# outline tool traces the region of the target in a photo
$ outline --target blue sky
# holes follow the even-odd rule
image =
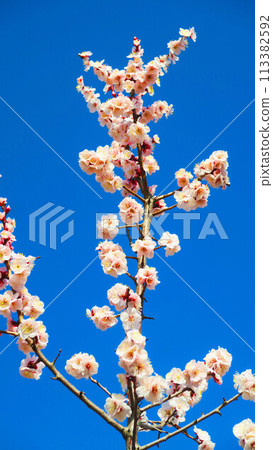
[[[145,61],[165,52],[167,42],[177,38],[179,27],[195,26],[198,36],[176,65],[171,67],[154,97],[174,104],[174,115],[161,121],[152,128],[162,139],[156,155],[161,170],[149,180],[163,189],[172,179],[175,171],[191,162],[254,98],[254,1],[230,0],[183,2],[176,1],[123,2],[74,1],[23,2],[1,3],[1,96],[58,154],[98,192],[102,200],[0,100],[1,133],[1,196],[8,197],[16,223],[16,251],[41,256],[28,282],[28,291],[39,296],[47,306],[96,256],[96,213],[117,212],[120,195],[106,194],[94,180],[81,172],[78,166],[78,153],[85,148],[92,149],[110,142],[106,129],[99,127],[96,117],[89,113],[83,100],[76,90],[76,78],[84,72],[77,52],[92,50],[95,59],[103,59],[114,67],[124,68],[135,35],[142,40]],[[144,333],[149,339],[147,349],[156,372],[164,376],[172,367],[183,367],[191,359],[202,359],[211,348],[226,347],[233,356],[232,366],[221,387],[211,383],[200,404],[187,414],[188,421],[218,405],[223,398],[234,395],[232,373],[254,367],[254,353],[196,294],[201,297],[253,348],[254,341],[254,104],[252,104],[201,154],[204,159],[214,150],[223,149],[229,152],[231,187],[225,191],[212,190],[208,207],[200,211],[200,220],[192,221],[190,240],[183,240],[182,222],[169,216],[165,223],[165,230],[177,233],[181,241],[182,251],[167,260],[184,282],[159,258],[155,259],[161,283],[154,292],[149,292],[146,312],[157,319],[144,324]],[[16,428],[16,449],[27,450],[31,441],[38,450],[51,448],[62,450],[89,448],[108,449],[115,438],[115,448],[123,448],[119,436],[62,387],[52,380],[46,370],[38,383],[20,377],[18,370],[22,355],[13,343],[0,357],[1,373],[1,424],[0,445],[7,450],[13,449]],[[63,351],[57,366],[63,369],[66,359],[81,350],[94,354],[100,366],[98,379],[114,392],[120,392],[115,375],[119,371],[114,350],[123,337],[120,325],[104,333],[95,329],[85,316],[85,309],[95,305],[107,304],[106,292],[116,281],[105,275],[97,260],[54,301],[42,318],[48,329],[50,340],[45,353],[52,360],[61,347]],[[55,250],[29,240],[29,214],[49,202],[74,211],[75,234]],[[232,432],[233,425],[245,418],[254,418],[254,404],[241,400],[223,410],[223,417],[211,417],[202,427],[209,432],[218,449],[238,448]],[[229,239],[222,240],[217,233],[202,240],[197,238],[209,213],[216,213]],[[161,446],[167,449],[195,449],[197,444],[180,436]],[[76,382],[99,405],[104,405],[104,395],[86,382]],[[88,85],[104,88],[90,72],[85,77]],[[10,341],[5,335],[0,340],[0,353]],[[67,232],[67,223],[59,226],[59,234]],[[125,246],[125,237],[116,240]],[[125,276],[118,281],[127,283]]]

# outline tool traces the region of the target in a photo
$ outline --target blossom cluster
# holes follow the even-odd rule
[[[197,178],[206,180],[210,185],[212,187],[216,188],[220,187],[225,190],[227,186],[230,183],[227,172],[228,164],[227,160],[228,156],[227,152],[219,150],[220,151],[214,151],[209,158],[203,161],[195,166],[194,172]]]
[[[169,425],[177,424],[185,420],[185,415],[187,411],[201,400],[203,393],[208,389],[208,379],[213,378],[218,384],[229,368],[231,364],[232,358],[226,349],[220,348],[216,350],[212,350],[205,356],[204,361],[197,361],[193,360],[188,363],[183,371],[178,368],[174,368],[167,374],[165,379],[167,384],[166,394],[173,398],[163,403],[158,412],[159,417],[163,421],[171,417],[169,421]]]
[[[245,450],[251,450],[255,449],[255,423],[253,423],[250,419],[246,419],[241,422],[237,424],[233,427],[233,433],[235,437],[239,439],[239,445]]]
[[[18,337],[17,341],[19,350],[27,355],[25,359],[21,361],[20,374],[25,377],[38,380],[41,375],[44,364],[37,359],[36,356],[31,356],[32,349],[30,343],[34,343],[37,349],[43,349],[47,346],[48,340],[48,336],[45,326],[42,321],[35,320],[44,313],[44,303],[36,296],[31,295],[25,286],[28,278],[34,266],[35,257],[31,256],[26,256],[14,252],[13,243],[16,240],[14,235],[15,221],[8,216],[10,209],[5,198],[0,198],[0,207],[2,211],[0,215],[0,263],[5,265],[0,270],[0,290],[10,287],[0,297],[0,315],[7,319],[7,325],[6,332]]]
[[[209,433],[207,433],[207,432],[197,428],[198,427],[194,426],[194,431],[198,439],[199,444],[198,446],[198,450],[213,450],[215,447],[215,445],[211,440]]]
[[[69,374],[77,379],[83,378],[87,379],[91,377],[98,372],[98,364],[95,359],[93,355],[89,355],[88,353],[80,353],[73,355],[66,363],[65,369],[67,372]]]
[[[99,95],[94,88],[85,85],[82,75],[77,80],[77,90],[82,93],[90,112],[97,112],[100,125],[107,127],[109,135],[113,140],[111,145],[100,146],[95,150],[83,150],[79,156],[79,163],[82,170],[88,174],[95,174],[97,180],[105,191],[113,193],[117,190],[122,190],[122,195],[127,196],[128,192],[121,187],[125,186],[135,192],[139,189],[138,179],[141,175],[139,156],[134,154],[133,150],[141,148],[143,155],[142,168],[149,176],[159,169],[159,165],[152,154],[155,146],[160,141],[157,135],[149,136],[150,129],[147,124],[152,121],[157,122],[164,116],[168,117],[173,111],[173,106],[164,101],[159,100],[146,107],[143,103],[143,96],[147,93],[153,96],[153,85],[160,85],[159,79],[166,73],[170,64],[178,61],[180,52],[185,50],[188,44],[187,38],[197,40],[194,28],[189,30],[180,29],[180,37],[176,40],[169,42],[168,47],[168,54],[155,58],[146,64],[142,61],[143,52],[139,39],[135,38],[127,66],[123,70],[115,69],[101,61],[94,61],[90,59],[92,54],[89,50],[79,54],[83,61],[85,71],[92,69],[97,78],[105,83],[104,94],[110,93],[112,97],[102,102]],[[115,173],[115,168],[121,169],[123,173],[123,179]]]
[[[120,275],[125,274],[128,270],[126,256],[123,251],[121,246],[119,244],[115,244],[111,241],[105,240],[98,245],[96,249],[99,251],[99,256],[104,273],[112,276],[116,278]]]
[[[255,400],[255,377],[250,369],[248,369],[240,374],[236,373],[234,376],[234,385],[235,389],[238,389],[238,392],[242,394],[242,398],[246,400],[256,401]]]

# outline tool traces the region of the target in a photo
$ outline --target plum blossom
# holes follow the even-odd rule
[[[29,319],[23,320],[20,324],[18,328],[19,336],[24,340],[28,338],[33,338],[37,336],[40,322],[35,321],[35,320],[31,318]]]
[[[139,311],[131,306],[129,306],[126,310],[121,313],[120,318],[122,322],[123,327],[126,332],[133,329],[139,329],[141,323],[142,317]]]
[[[233,433],[235,437],[239,439],[239,444],[243,449],[247,450],[251,450],[255,449],[255,423],[252,422],[251,419],[246,419],[241,422],[237,424],[233,427]]]
[[[187,401],[184,397],[175,397],[170,400],[163,403],[161,407],[158,411],[157,413],[161,420],[165,421],[170,418],[168,422],[167,426],[177,425],[181,422],[185,421],[185,415],[187,411],[188,411],[190,407]]]
[[[239,374],[237,371],[234,377],[234,385],[235,389],[238,389],[238,393],[242,393],[242,398],[246,400],[256,401],[255,400],[255,375],[253,375],[251,370],[249,369]]]
[[[149,156],[144,157],[143,166],[144,170],[150,175],[151,175],[156,172],[159,168],[158,164],[154,157],[151,155],[147,155]]]
[[[182,370],[178,368],[173,368],[166,376],[166,380],[168,384],[183,385],[184,387],[185,383],[185,379],[184,374]]]
[[[38,362],[38,358],[39,359],[36,355],[30,356],[30,354],[27,354],[27,357],[21,361],[21,365],[19,371],[21,376],[25,377],[26,378],[38,380],[42,374],[42,370],[45,366],[43,362]]]
[[[190,37],[195,43],[196,39],[196,33],[194,27],[193,27],[189,29],[184,29],[180,28],[179,33],[182,37]]]
[[[42,321],[36,321],[31,318],[22,321],[19,325],[18,328],[19,337],[18,342],[18,349],[27,354],[31,352],[32,350],[30,346],[27,341],[28,338],[35,339],[35,344],[38,349],[42,349],[46,348],[48,341],[48,333],[46,332],[46,328]]]
[[[218,347],[217,350],[212,349],[206,356],[204,359],[208,370],[214,380],[218,384],[222,384],[222,378],[227,372],[231,366],[232,358],[231,354],[227,350],[223,348]]]
[[[137,253],[138,258],[139,257],[144,256],[151,259],[154,255],[154,249],[156,246],[156,242],[149,236],[148,236],[143,239],[138,239],[132,246],[132,250]]]
[[[160,282],[157,277],[157,270],[153,267],[145,266],[144,268],[140,268],[137,273],[137,283],[141,285],[146,285],[147,289],[154,290],[156,285],[160,283]]]
[[[1,314],[5,317],[9,317],[11,312],[15,312],[22,309],[22,301],[20,296],[18,293],[14,293],[11,291],[7,291],[2,295],[0,295],[0,314]]]
[[[198,179],[202,178],[208,182],[210,186],[215,188],[222,187],[220,188],[225,189],[230,182],[228,176],[227,170],[228,164],[227,160],[228,156],[227,152],[220,150],[218,151],[214,151],[209,158],[196,165],[194,171],[195,174]]]
[[[116,278],[118,276],[126,273],[128,269],[127,264],[126,256],[119,245],[106,240],[98,245],[97,250],[99,250],[99,256],[101,260],[101,263],[104,273],[108,274]]]
[[[85,378],[87,379],[98,373],[98,364],[95,359],[93,355],[88,355],[90,354],[80,352],[80,353],[74,355],[68,360],[67,360],[65,368],[66,372],[72,376],[77,379]]]
[[[130,416],[132,412],[130,407],[127,403],[127,399],[121,394],[112,394],[110,398],[107,398],[105,405],[105,409],[107,413],[111,418],[115,419],[120,422],[123,422],[126,418]]]
[[[141,304],[141,299],[138,294],[134,293],[129,287],[120,283],[118,283],[108,290],[107,295],[110,305],[114,306],[118,312],[123,310],[128,306],[132,306],[137,309],[140,308]]]
[[[183,208],[186,212],[197,209],[198,207],[203,208],[207,205],[207,201],[210,191],[207,185],[202,184],[200,181],[196,180],[183,188],[182,191],[175,191],[174,197],[177,202],[177,206],[179,209]]]
[[[184,376],[188,376],[190,380],[191,383],[198,383],[207,378],[208,374],[208,369],[206,365],[202,362],[196,362],[195,360],[191,360],[185,367]]]
[[[166,257],[171,255],[171,256],[181,250],[181,248],[179,244],[179,239],[177,235],[175,234],[171,234],[168,232],[164,232],[158,242],[159,245],[162,246],[166,247],[166,251],[165,253]]]
[[[0,245],[0,263],[5,263],[5,262],[10,260],[12,256],[12,250],[9,246],[1,244]]]
[[[116,215],[112,214],[107,214],[109,215],[103,215],[97,225],[98,231],[98,236],[99,238],[112,240],[117,235],[119,230],[118,225],[119,225],[119,221]]]
[[[0,290],[1,290],[7,287],[8,283],[8,272],[6,268],[7,267],[0,267]]]
[[[198,427],[194,426],[194,431],[198,439],[199,443],[198,450],[213,450],[215,447],[215,445],[211,440],[209,433],[207,433],[207,432],[197,428]]]
[[[164,209],[166,208],[166,204],[164,200],[165,199],[161,199],[154,202],[153,211],[153,215],[157,215],[155,216],[158,217],[164,214]]]
[[[142,206],[131,197],[127,197],[122,200],[120,204],[119,203],[120,216],[123,222],[128,225],[132,225],[136,223],[138,223],[142,220],[143,214],[144,211]]]
[[[189,180],[194,177],[193,176],[190,172],[188,172],[184,169],[180,168],[175,174],[175,179],[176,177],[177,181],[178,186],[183,188],[188,185],[189,185]]]
[[[23,311],[24,315],[29,316],[34,319],[37,319],[40,315],[44,313],[44,303],[40,300],[38,296],[29,296],[29,297],[26,302],[26,300],[27,296],[23,296]]]
[[[91,309],[92,310],[86,309],[86,316],[91,320],[92,320],[96,327],[101,330],[104,331],[109,328],[113,327],[117,323],[117,319],[113,311],[112,312],[108,306],[99,307],[95,306]]]
[[[136,391],[138,396],[140,397],[144,397],[146,401],[153,403],[151,404],[158,402],[162,400],[164,396],[164,392],[165,392],[167,388],[167,384],[165,380],[161,376],[157,375],[153,376],[152,376],[144,378],[141,382],[139,387],[138,387]]]
[[[116,351],[119,358],[119,365],[125,370],[127,374],[135,376],[139,379],[147,376],[152,374],[153,370],[146,351],[144,348],[145,346],[145,337],[144,340],[142,336],[137,330],[129,331],[127,337],[121,342]]]
[[[133,124],[135,123],[131,124],[127,132],[130,140],[130,144],[134,147],[138,144],[142,144],[147,138],[148,140],[148,133],[151,129],[146,125],[145,125],[141,123]]]
[[[17,254],[13,253],[12,258],[10,265],[11,271],[15,274],[20,274],[24,273],[27,275],[29,275],[34,265],[34,263],[35,257],[31,256],[25,257],[25,256],[21,254]]]

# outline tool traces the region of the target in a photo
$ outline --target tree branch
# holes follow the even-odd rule
[[[49,361],[30,339],[28,339],[28,342],[34,352],[38,357],[40,361],[44,363],[47,368],[53,373],[55,379],[59,381],[78,398],[90,409],[96,413],[106,421],[110,425],[118,431],[124,436],[124,427],[111,418],[99,407],[89,399],[85,395],[82,391],[79,390],[73,385],[55,368],[54,364]]]
[[[96,380],[91,377],[88,378],[101,389],[110,397],[112,397],[112,395],[109,391]]]
[[[123,188],[134,196],[138,198],[138,199],[144,203],[145,203],[145,199],[140,196],[136,193],[127,187],[128,186],[123,185]]]
[[[154,213],[153,212],[153,216],[156,216],[163,213],[176,207],[177,207],[178,203],[177,203],[173,205],[164,209],[158,211]]]
[[[201,418],[196,419],[187,425],[165,436],[150,443],[140,447],[140,450],[147,450],[161,443],[166,441],[171,438],[181,433],[185,434],[186,433],[188,429],[206,419],[211,416],[215,414],[219,414],[221,409],[239,398],[242,394],[238,394],[233,397],[227,401],[224,399],[223,403],[213,410],[206,414],[202,414]]]

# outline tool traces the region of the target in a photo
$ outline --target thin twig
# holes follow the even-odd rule
[[[137,286],[137,282],[135,277],[134,277],[130,274],[128,273],[130,272],[126,272],[126,275],[130,277],[134,282]]]
[[[176,204],[166,208],[158,211],[154,213],[153,212],[153,216],[156,216],[163,213],[176,207],[177,207],[178,203],[176,203]]]
[[[52,364],[54,366],[60,355],[62,350],[60,349],[57,355],[53,361]]]
[[[134,196],[138,198],[138,199],[144,203],[145,203],[145,199],[137,194],[137,193],[128,188],[127,186],[123,185],[123,188]]]
[[[89,377],[90,380],[100,388],[110,397],[112,397],[112,394],[103,386],[96,380],[91,377]]]
[[[18,335],[18,333],[4,330],[0,330],[0,335],[3,334],[11,335],[12,336],[17,337]]]

